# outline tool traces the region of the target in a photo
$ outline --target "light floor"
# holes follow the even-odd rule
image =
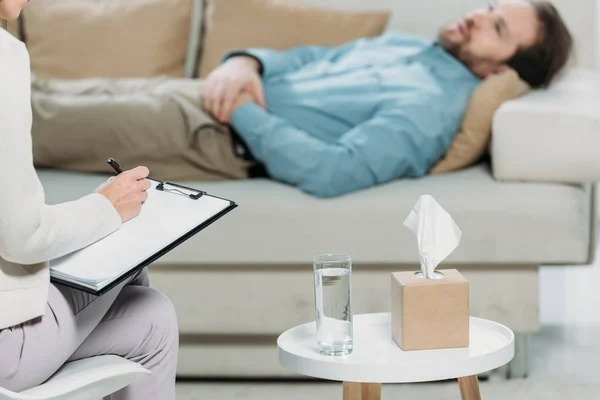
[[[499,376],[491,376],[488,381],[479,383],[483,400],[517,400],[600,399],[600,246],[598,246],[595,263],[589,266],[549,267],[543,268],[540,275],[540,314],[542,329],[532,340],[532,356],[529,379],[506,381]],[[256,400],[295,400],[342,399],[341,385],[337,383],[303,381],[299,382],[221,381],[217,382],[179,382],[177,389],[177,400],[224,400],[229,399]],[[456,381],[436,383],[401,385],[383,385],[382,399],[419,399],[430,400],[461,399]]]

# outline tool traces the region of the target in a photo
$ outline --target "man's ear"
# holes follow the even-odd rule
[[[511,67],[507,64],[502,64],[497,67],[495,72],[496,74],[500,73],[505,72],[511,69]]]
[[[484,79],[490,76],[504,72],[511,69],[509,65],[505,63],[487,62],[482,62],[471,67],[473,72],[482,79]]]
[[[512,69],[508,64],[498,64],[493,67],[492,67],[488,76],[502,73]]]

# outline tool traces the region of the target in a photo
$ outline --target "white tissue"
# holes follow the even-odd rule
[[[416,234],[421,264],[421,268],[425,278],[434,279],[434,270],[440,262],[446,258],[459,244],[462,234],[461,230],[456,224],[448,212],[441,207],[431,195],[422,195],[404,222],[404,225],[410,229]]]

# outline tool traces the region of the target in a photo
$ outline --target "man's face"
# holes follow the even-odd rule
[[[533,6],[525,1],[515,0],[508,0],[493,4],[486,8],[476,10],[468,14],[458,21],[442,29],[439,35],[439,41],[442,46],[460,60],[477,75],[483,78],[492,74],[500,72],[509,67],[504,63],[511,58],[519,48],[525,48],[534,45],[537,39],[539,23]]]

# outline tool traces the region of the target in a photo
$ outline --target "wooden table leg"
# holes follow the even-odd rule
[[[361,383],[362,393],[362,400],[381,400],[381,387],[382,387],[381,383]]]
[[[462,400],[481,400],[481,398],[478,381],[477,375],[472,376],[464,377],[458,379],[461,395]]]
[[[343,400],[362,400],[361,385],[361,383],[357,382],[343,382]]]
[[[343,400],[381,400],[381,383],[370,383],[348,382],[343,382]]]

